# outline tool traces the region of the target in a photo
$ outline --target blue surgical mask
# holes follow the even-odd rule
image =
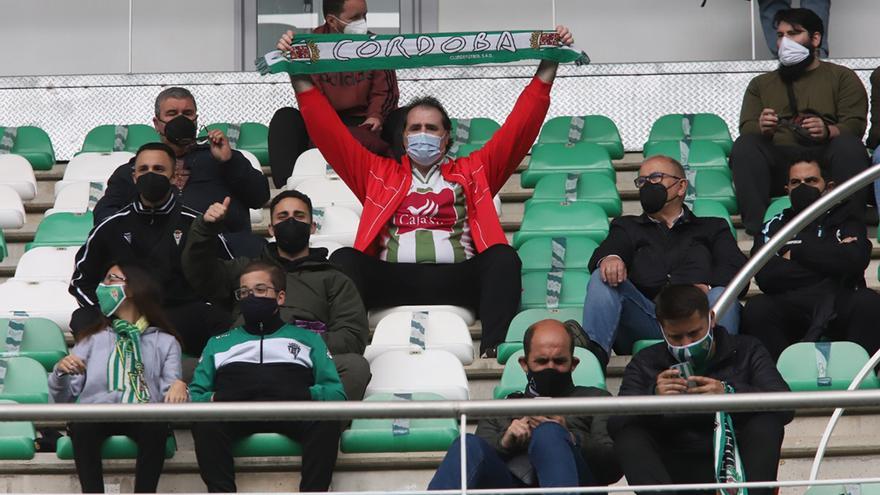
[[[442,151],[440,145],[443,137],[432,134],[423,132],[407,135],[407,153],[412,160],[421,165],[426,166],[434,164],[442,156]]]
[[[705,336],[699,340],[684,346],[679,346],[673,345],[666,339],[665,332],[663,335],[667,343],[668,350],[679,363],[690,362],[698,373],[705,371],[706,366],[709,360],[713,342],[713,333],[711,315],[708,320],[708,330]]]

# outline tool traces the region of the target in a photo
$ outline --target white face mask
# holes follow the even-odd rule
[[[345,34],[362,35],[368,33],[368,27],[366,19],[361,19],[353,21],[349,23],[343,21],[337,17],[337,19],[345,25],[343,32]]]
[[[810,50],[806,47],[794,41],[787,37],[782,37],[778,51],[778,57],[781,64],[786,67],[795,65],[803,61],[808,58],[810,54]]]

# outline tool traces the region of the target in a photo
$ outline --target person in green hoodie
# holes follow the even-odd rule
[[[369,330],[366,311],[357,288],[349,278],[327,260],[327,249],[308,247],[309,237],[315,230],[311,200],[299,191],[283,191],[270,202],[271,220],[268,233],[275,237],[275,241],[266,245],[259,259],[279,267],[286,273],[286,283],[289,295],[279,309],[281,320],[310,330],[321,336],[332,355],[349,400],[361,400],[371,376],[368,362],[363,356]],[[228,305],[235,315],[237,324],[241,323],[240,311],[229,296],[237,286],[243,269],[252,259],[243,257],[223,261],[215,256],[216,245],[211,244],[222,230],[229,203],[228,197],[224,202],[212,204],[203,216],[193,221],[182,257],[184,275],[199,294],[222,305]]]
[[[197,366],[190,388],[192,402],[252,401],[344,401],[346,397],[331,356],[322,338],[313,332],[282,321],[280,310],[286,299],[286,277],[278,265],[257,260],[245,266],[240,277],[240,285],[234,292],[235,299],[239,301],[244,324],[210,339]],[[328,491],[338,451],[341,424],[337,421],[280,421],[276,422],[195,422],[192,431],[200,472],[209,492],[236,492],[232,443],[253,433],[264,432],[280,433],[300,443],[303,450],[300,492]]]

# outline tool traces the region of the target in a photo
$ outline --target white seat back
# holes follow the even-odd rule
[[[92,193],[92,184],[96,184],[100,189],[95,191],[96,200],[99,200],[106,190],[106,183],[100,182],[75,182],[68,185],[59,191],[55,198],[54,206],[45,212],[46,216],[56,213],[65,212],[81,214],[89,210],[90,202],[90,196]]]
[[[11,186],[5,185],[0,185],[0,228],[7,229],[20,229],[25,223],[25,210],[20,196]]]
[[[37,247],[25,252],[19,260],[13,279],[27,282],[52,281],[69,282],[74,269],[74,258],[79,248],[73,247]]]
[[[469,395],[467,379],[463,365],[455,356],[445,351],[427,350],[421,353],[414,354],[404,351],[389,351],[377,356],[371,363],[372,378],[366,389],[365,397],[380,393],[435,393],[449,400],[468,400]]]
[[[423,324],[424,330],[423,342],[426,350],[437,350],[446,351],[454,355],[463,365],[470,365],[474,359],[474,349],[468,326],[460,316],[452,312],[440,311],[435,311],[427,314]],[[413,329],[413,324],[416,314],[409,312],[397,312],[390,314],[381,320],[376,327],[371,343],[365,350],[364,356],[369,362],[385,352],[392,351],[408,351],[419,346],[411,341],[413,336],[419,332]]]
[[[106,183],[116,169],[130,161],[135,155],[129,152],[120,151],[105,153],[80,153],[72,158],[65,169],[63,179],[55,184],[55,196],[59,194],[62,189],[75,182],[101,182]]]
[[[328,165],[326,160],[317,148],[308,149],[298,157],[295,163],[293,171],[286,183],[286,189],[291,190],[298,189],[299,184],[305,180],[313,178],[318,178],[337,179],[338,177],[332,169]]]
[[[23,201],[31,200],[35,198],[37,191],[37,184],[33,170],[27,159],[19,155],[11,154],[0,154],[0,184],[12,187]]]
[[[0,285],[0,318],[29,317],[40,317],[52,320],[63,330],[69,330],[69,321],[72,313],[78,306],[75,299],[68,292],[68,284],[64,282],[53,281],[31,282],[11,279]],[[20,313],[24,312],[26,316]]]
[[[314,208],[323,208],[331,206],[340,206],[348,208],[360,215],[363,208],[361,203],[355,195],[342,180],[337,179],[315,178],[310,178],[301,182],[296,189],[309,197],[312,202]]]
[[[382,319],[392,313],[399,312],[406,312],[410,313],[414,312],[425,311],[431,313],[437,311],[446,312],[450,312],[458,316],[469,326],[474,324],[476,320],[476,315],[474,311],[463,307],[447,305],[404,305],[394,307],[373,309],[369,313],[369,323],[371,327],[376,327]]]
[[[322,241],[334,241],[344,246],[353,247],[360,219],[358,215],[352,210],[348,208],[340,206],[329,206],[327,207],[315,207],[313,213],[313,218],[317,225],[317,231],[310,238]]]

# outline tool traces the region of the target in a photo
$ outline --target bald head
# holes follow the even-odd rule
[[[569,331],[562,322],[552,319],[545,319],[532,324],[526,331],[523,339],[524,351],[524,356],[520,358],[520,363],[524,370],[535,372],[548,368],[554,368],[561,372],[568,372],[573,370],[579,361],[573,356],[574,350],[574,339]]]
[[[680,178],[685,178],[685,171],[683,166],[676,160],[670,157],[662,155],[656,155],[644,160],[640,167],[639,176],[646,176],[652,173],[660,172]]]

